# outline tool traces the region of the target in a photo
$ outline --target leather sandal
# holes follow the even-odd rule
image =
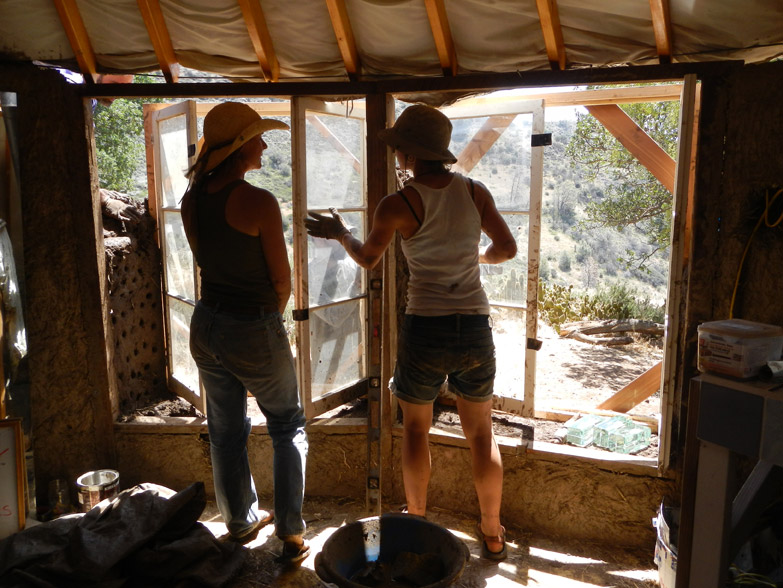
[[[305,541],[303,539],[301,543],[290,541],[284,541],[281,554],[275,558],[275,562],[281,564],[292,564],[300,562],[308,556],[310,552],[310,545]]]
[[[479,520],[476,527],[476,532],[477,536],[481,542],[481,555],[485,558],[494,561],[500,561],[506,559],[507,555],[507,550],[505,538],[506,530],[502,525],[501,528],[501,533],[497,536],[485,535],[482,530],[481,525],[481,521]],[[502,549],[499,551],[491,551],[487,545],[487,541],[497,542],[502,543]]]

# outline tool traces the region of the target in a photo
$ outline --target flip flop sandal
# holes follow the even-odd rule
[[[485,558],[494,561],[500,561],[506,559],[507,555],[507,550],[505,538],[505,528],[501,525],[501,534],[498,536],[490,536],[484,534],[481,528],[481,521],[478,521],[476,528],[476,532],[477,536],[481,542],[481,555]],[[488,547],[487,542],[488,540],[494,542],[498,542],[502,543],[502,548],[499,552],[491,551]]]
[[[292,564],[297,563],[305,559],[310,554],[310,546],[305,540],[303,543],[299,544],[291,542],[284,542],[282,553],[275,558],[275,562],[281,564]]]
[[[417,517],[426,520],[426,516],[422,515],[415,515],[409,512],[407,504],[403,504],[399,509],[399,513],[408,515],[413,517]]]

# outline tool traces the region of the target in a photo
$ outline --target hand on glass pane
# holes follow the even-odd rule
[[[332,207],[329,210],[332,216],[331,218],[314,212],[308,211],[310,218],[305,218],[304,223],[308,234],[315,237],[340,240],[346,233],[350,233],[350,229],[336,209]]]

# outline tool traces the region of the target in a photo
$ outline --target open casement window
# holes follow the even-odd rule
[[[197,136],[196,104],[192,101],[186,101],[151,112],[151,121],[157,218],[163,270],[164,319],[167,345],[168,379],[168,388],[206,414],[204,394],[201,388],[197,369],[189,350],[190,322],[198,294],[198,277],[197,268],[185,235],[180,212],[181,199],[187,187],[185,172],[195,160]]]
[[[301,223],[296,222],[294,237],[294,285],[298,375],[307,418],[311,418],[367,393],[368,302],[366,272],[352,261],[338,241],[307,237]],[[305,218],[308,210],[329,215],[328,208],[336,208],[358,238],[364,239],[367,217],[365,146],[366,142],[365,109],[363,101],[325,103],[311,98],[294,98],[292,105],[293,177],[293,212],[296,219]]]
[[[297,222],[293,224],[294,278],[297,327],[296,362],[302,398],[309,419],[366,393],[367,387],[366,349],[368,304],[365,272],[352,261],[337,242],[308,237]],[[149,129],[152,135],[157,216],[164,271],[164,307],[168,350],[169,388],[205,413],[205,402],[196,367],[189,352],[189,324],[199,291],[198,269],[186,239],[180,213],[180,201],[188,184],[183,172],[196,160],[197,116],[203,116],[215,103],[185,102],[151,112]],[[366,190],[364,154],[365,132],[363,103],[324,103],[314,100],[296,99],[294,103],[297,115],[291,117],[293,165],[293,218],[303,218],[309,209],[324,212],[330,207],[337,208],[359,237],[363,238],[366,224]],[[285,116],[292,114],[287,103],[248,103],[263,116]]]
[[[534,410],[538,291],[544,135],[544,100],[510,99],[496,102],[470,101],[441,110],[452,120],[453,128],[451,147],[458,159],[451,169],[482,182],[493,195],[496,205],[517,240],[518,255],[512,260],[498,265],[481,265],[482,282],[490,300],[497,362],[493,408],[526,416],[533,416]],[[512,161],[516,171],[512,174],[498,174],[493,169],[492,160]],[[490,243],[486,236],[482,234],[482,247]]]

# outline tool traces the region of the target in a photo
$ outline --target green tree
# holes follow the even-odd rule
[[[562,251],[558,264],[558,269],[563,272],[566,273],[571,271],[571,260],[570,256],[567,251]]]
[[[627,249],[624,260],[628,267],[644,268],[647,261],[657,253],[668,248],[669,243],[672,195],[655,177],[590,114],[577,114],[576,129],[566,149],[566,154],[574,164],[581,164],[587,172],[590,180],[603,179],[605,187],[603,193],[593,194],[585,209],[587,218],[584,222],[588,228],[598,226],[609,227],[618,231],[630,226],[637,226],[646,236],[650,246],[643,254]],[[628,104],[620,106],[637,124],[671,156],[675,156],[678,137],[679,103],[675,101]]]
[[[96,146],[99,181],[101,187],[128,193],[134,190],[134,176],[139,165],[143,163],[144,148],[143,131],[143,115],[141,102],[135,100],[116,99],[110,106],[97,105],[94,113]]]
[[[96,153],[99,181],[100,187],[143,197],[146,197],[146,180],[140,182],[138,177],[143,176],[146,165],[143,120],[143,103],[162,102],[158,97],[144,99],[116,99],[109,105],[98,104],[95,108],[94,113]],[[135,83],[153,83],[162,81],[153,76],[143,75],[136,75],[134,79]]]

